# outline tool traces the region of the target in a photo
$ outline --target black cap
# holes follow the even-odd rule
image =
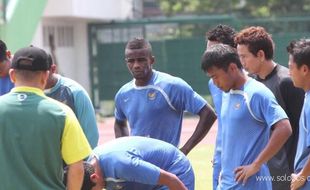
[[[14,69],[26,70],[35,71],[45,71],[50,69],[50,65],[48,60],[48,56],[46,52],[42,49],[32,46],[20,49],[15,53],[13,58],[11,67]]]

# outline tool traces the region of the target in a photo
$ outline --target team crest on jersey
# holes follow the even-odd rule
[[[26,94],[18,94],[17,97],[18,101],[22,101],[26,100],[27,96]]]
[[[236,103],[234,106],[234,107],[236,110],[240,108],[240,103]]]
[[[154,100],[156,97],[156,92],[152,91],[154,92],[149,92],[148,95],[148,99],[150,100]]]

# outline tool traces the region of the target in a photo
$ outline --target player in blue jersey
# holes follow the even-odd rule
[[[85,172],[84,181],[82,189],[85,190],[92,190],[104,188],[108,190],[120,189],[125,190],[186,190],[184,189],[194,190],[194,174],[190,162],[182,152],[172,145],[163,141],[155,139],[143,137],[122,137],[95,148],[88,161],[89,164],[84,164]]]
[[[79,84],[70,78],[64,77],[56,73],[56,65],[53,61],[51,55],[49,55],[49,61],[51,65],[49,77],[46,84],[44,93],[48,96],[61,102],[67,105],[72,109],[76,116],[92,148],[96,147],[98,143],[99,137],[99,133],[96,120],[95,111],[93,105],[89,96],[85,89]]]
[[[147,40],[140,38],[135,38],[127,43],[125,51],[125,58],[127,66],[134,79],[123,86],[117,93],[115,97],[115,133],[116,137],[129,136],[129,130],[127,124],[127,120],[130,127],[130,135],[135,136],[145,136],[162,140],[177,146],[179,145],[183,115],[184,110],[200,116],[195,132],[193,134],[181,149],[184,154],[188,154],[193,147],[203,139],[216,119],[216,115],[212,109],[203,98],[199,95],[182,79],[151,69],[156,60],[152,54],[152,48],[150,44]]]
[[[0,41],[0,96],[9,92],[14,86],[14,84],[11,80],[9,76],[9,70],[11,66],[11,55],[10,51],[8,51],[5,43],[1,40]]]
[[[289,55],[289,69],[293,82],[296,87],[302,88],[305,92],[305,96],[304,103],[302,111],[299,122],[299,137],[296,155],[295,160],[295,171],[292,175],[291,190],[306,190],[310,189],[310,162],[309,158],[310,154],[310,132],[309,134],[310,126],[310,69],[310,39],[302,39],[300,40],[291,42],[287,48]]]
[[[230,46],[235,48],[237,46],[234,42],[234,37],[236,33],[234,29],[231,26],[219,24],[206,33],[207,49],[212,45],[220,43],[230,45]],[[212,160],[213,166],[213,189],[215,190],[217,188],[221,167],[221,149],[222,135],[221,122],[220,117],[218,117],[217,118],[217,122],[218,126],[215,147],[213,161]],[[223,91],[218,88],[214,83],[212,79],[210,79],[208,83],[209,91],[212,97],[213,102],[217,115],[219,116],[220,112],[221,112],[222,96]]]
[[[267,178],[270,174],[266,162],[279,150],[291,134],[291,126],[284,111],[277,103],[274,96],[270,90],[261,83],[247,76],[243,71],[241,63],[237,53],[235,49],[227,45],[219,44],[215,44],[208,49],[203,55],[202,62],[202,68],[213,80],[216,85],[223,91],[224,91],[220,116],[221,117],[222,133],[221,175],[218,189],[241,189],[256,190],[267,189],[272,189],[271,180],[260,180],[260,178]],[[274,131],[270,138],[270,130],[272,127]]]
[[[268,161],[268,167],[272,177],[275,178],[287,178],[284,180],[272,180],[273,190],[290,190],[290,175],[294,170],[294,160],[296,152],[298,139],[298,133],[299,127],[298,123],[303,103],[304,93],[301,89],[294,87],[293,83],[289,75],[289,69],[273,61],[274,48],[274,44],[270,34],[262,27],[258,26],[251,26],[253,27],[248,27],[242,30],[236,35],[235,40],[237,44],[237,50],[243,67],[250,73],[253,78],[266,85],[273,93],[277,101],[287,114],[292,128],[292,134],[286,143],[274,157]]]

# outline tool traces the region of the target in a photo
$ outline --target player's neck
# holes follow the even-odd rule
[[[271,60],[266,60],[261,67],[261,69],[258,74],[259,78],[264,79],[273,71],[277,64]]]
[[[150,71],[150,72],[147,77],[146,77],[142,79],[135,79],[135,85],[138,86],[146,86],[149,82],[151,79],[153,75],[153,71]]]
[[[308,76],[306,80],[308,80],[304,83],[306,84],[301,88],[306,92],[310,91],[310,79],[309,78],[310,76]]]
[[[236,78],[234,87],[231,89],[235,90],[239,90],[242,89],[242,88],[248,79],[248,76],[242,71],[240,71],[237,78]]]

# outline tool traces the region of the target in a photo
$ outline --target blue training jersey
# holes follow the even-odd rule
[[[9,92],[10,92],[10,90],[14,87],[14,83],[11,82],[9,75],[8,75],[4,77],[0,77],[0,96],[5,94]]]
[[[179,145],[180,136],[182,124],[183,114],[185,110],[194,114],[198,114],[199,111],[208,103],[199,95],[183,80],[165,73],[160,72],[153,70],[153,74],[150,80],[146,86],[135,86],[135,80],[133,80],[123,86],[118,92],[115,97],[115,118],[121,121],[128,120],[130,128],[130,136],[145,136],[165,141],[177,146]]]
[[[305,95],[304,103],[300,118],[299,125],[299,136],[297,150],[295,158],[295,173],[299,173],[305,166],[305,165],[309,159],[310,151],[310,91],[307,91]],[[310,189],[309,177],[307,180],[308,180],[305,184],[301,189]]]
[[[86,91],[81,85],[74,81],[68,78],[58,75],[58,81],[55,86],[50,89],[44,91],[46,95],[63,103],[67,105],[72,109],[76,116],[90,145],[93,148],[97,146],[99,138],[99,134],[96,120],[95,111],[91,101]]]
[[[100,167],[104,174],[105,180],[107,185],[107,189],[112,189],[111,186],[123,186],[123,189],[132,190],[144,190],[153,189],[157,187],[161,189],[168,189],[164,187],[158,187],[157,185],[160,173],[160,169],[173,173],[182,181],[189,190],[194,190],[194,176],[192,168],[189,161],[184,154],[171,144],[155,139],[143,137],[122,137],[100,146],[96,147],[93,151],[93,155],[90,159],[94,156],[98,159]]]
[[[287,117],[283,109],[278,104],[272,92],[263,84],[250,78],[246,82],[241,90],[232,90],[228,93],[223,93],[221,114],[223,138],[222,139],[222,170],[220,184],[218,189],[242,189],[253,190],[272,189],[271,180],[259,180],[259,177],[263,177],[270,176],[266,163],[262,165],[260,170],[254,175],[250,177],[245,185],[240,184],[235,181],[235,176],[234,171],[237,167],[250,164],[255,160],[265,147],[269,140],[271,127],[277,122]]]
[[[221,166],[221,151],[222,135],[222,131],[221,120],[219,116],[221,112],[222,98],[222,93],[225,93],[215,85],[212,79],[210,79],[208,85],[210,93],[212,97],[213,102],[217,116],[217,128],[218,126],[217,132],[215,148],[214,152],[213,163],[213,189],[217,189],[216,188],[218,184],[218,179],[220,174]]]

